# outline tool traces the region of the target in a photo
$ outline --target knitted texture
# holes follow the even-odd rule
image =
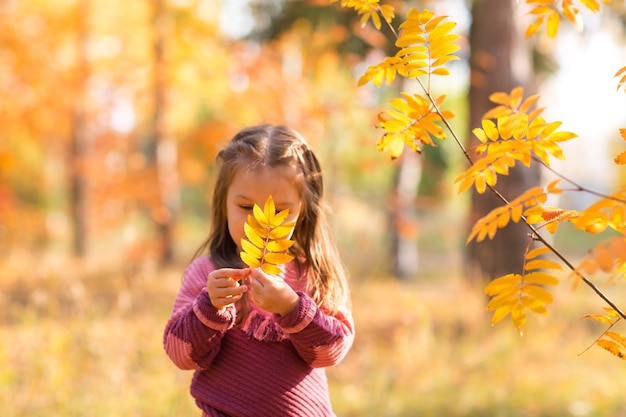
[[[300,301],[293,312],[283,317],[266,312],[250,302],[250,313],[241,327],[234,327],[236,312],[232,305],[220,311],[213,306],[206,290],[207,275],[216,268],[207,256],[195,259],[187,269],[179,292],[175,300],[172,314],[165,327],[163,342],[166,353],[180,369],[195,369],[190,391],[205,416],[259,417],[319,417],[334,416],[328,394],[328,387],[324,368],[339,363],[351,347],[354,336],[353,320],[348,309],[333,315],[325,313],[303,290],[303,280],[293,262],[286,266],[284,279],[299,295]]]

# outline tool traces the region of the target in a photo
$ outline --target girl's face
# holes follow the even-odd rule
[[[298,172],[295,167],[290,166],[274,167],[263,167],[249,171],[242,169],[235,175],[228,189],[226,201],[228,226],[231,237],[241,251],[241,240],[244,236],[244,224],[251,213],[255,203],[263,209],[265,201],[271,194],[278,212],[289,208],[289,214],[286,221],[296,221],[301,211],[302,202],[295,183]]]

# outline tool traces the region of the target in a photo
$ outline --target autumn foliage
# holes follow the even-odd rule
[[[391,109],[382,112],[377,125],[384,132],[376,147],[394,158],[399,157],[406,148],[419,153],[423,146],[435,146],[437,141],[452,136],[470,164],[455,180],[460,193],[474,188],[478,193],[494,192],[503,203],[474,224],[466,241],[490,239],[511,222],[524,222],[529,228],[528,246],[525,253],[523,272],[496,277],[484,289],[490,300],[487,309],[493,312],[492,320],[494,324],[509,316],[519,333],[523,333],[528,313],[546,314],[553,299],[550,289],[561,282],[563,265],[569,269],[574,280],[586,284],[608,304],[603,314],[590,314],[583,316],[608,325],[607,330],[596,340],[596,344],[622,359],[626,358],[626,337],[613,330],[613,326],[626,316],[611,299],[598,289],[588,277],[599,270],[621,279],[626,271],[626,190],[619,190],[610,195],[599,195],[599,200],[583,210],[546,206],[548,196],[561,194],[564,186],[580,191],[590,191],[561,176],[545,187],[532,188],[509,201],[497,191],[498,178],[507,175],[512,167],[521,164],[527,167],[535,163],[549,168],[553,159],[564,160],[566,156],[560,144],[578,138],[576,133],[559,130],[563,122],[546,120],[542,115],[545,109],[536,105],[541,101],[538,95],[524,96],[523,87],[518,87],[509,92],[495,92],[490,97],[494,107],[483,116],[482,126],[472,130],[480,145],[468,151],[448,122],[455,114],[445,109],[445,95],[434,93],[431,88],[431,77],[448,75],[447,63],[457,58],[454,54],[458,49],[458,35],[454,34],[455,23],[428,10],[411,9],[402,23],[394,24],[395,12],[392,7],[375,0],[342,0],[340,6],[357,10],[363,25],[371,21],[378,30],[385,21],[394,34],[397,52],[367,69],[359,81],[359,85],[370,82],[378,87],[399,77],[416,79],[420,92],[401,92],[399,97],[391,99]],[[557,37],[562,19],[567,20],[579,30],[583,29],[581,10],[600,12],[602,3],[608,4],[611,0],[559,0],[523,0],[529,7],[532,22],[524,33],[528,39],[544,30],[549,38]],[[609,228],[620,234],[591,249],[580,265],[573,265],[542,233],[553,234],[564,221],[578,229],[594,235]],[[626,85],[626,66],[616,72],[618,91]],[[626,152],[615,157],[615,164],[626,165]],[[619,132],[626,140],[626,128]]]

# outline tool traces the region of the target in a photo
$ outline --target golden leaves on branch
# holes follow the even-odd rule
[[[508,274],[489,283],[484,291],[491,297],[487,310],[493,311],[493,325],[510,315],[516,328],[523,334],[527,313],[546,314],[553,297],[545,287],[557,285],[559,281],[552,271],[562,269],[558,263],[539,258],[552,251],[578,276],[578,282],[584,282],[613,308],[605,315],[588,316],[611,325],[626,316],[583,275],[599,271],[622,277],[626,272],[626,190],[607,197],[587,190],[562,176],[545,187],[531,188],[512,200],[505,199],[495,188],[499,175],[507,175],[519,162],[528,167],[533,160],[550,168],[552,158],[566,159],[559,144],[577,137],[573,132],[558,131],[563,123],[546,121],[542,116],[544,108],[535,107],[540,97],[536,94],[525,98],[521,86],[509,92],[496,92],[489,97],[495,106],[484,115],[481,125],[472,131],[478,141],[474,158],[464,149],[448,122],[454,113],[440,110],[445,97],[431,94],[431,77],[450,75],[445,65],[456,58],[458,36],[453,33],[456,24],[427,10],[410,9],[404,22],[399,25],[399,36],[391,24],[394,14],[393,7],[380,5],[378,0],[341,0],[341,6],[354,8],[360,16],[362,26],[371,21],[379,30],[384,19],[396,37],[397,52],[376,65],[370,66],[358,81],[359,86],[371,83],[377,87],[393,83],[398,77],[415,78],[422,91],[422,95],[402,92],[400,97],[391,100],[391,110],[380,113],[377,126],[386,132],[376,145],[380,151],[389,152],[392,159],[399,157],[406,147],[419,153],[424,145],[435,146],[435,139],[446,139],[444,124],[459,144],[470,163],[469,168],[455,179],[460,192],[473,188],[483,194],[489,187],[505,204],[493,210],[474,224],[467,241],[490,239],[511,222],[525,221],[530,228],[529,240],[543,243],[544,247],[526,251],[524,258],[524,268],[521,274]],[[530,7],[530,16],[535,20],[527,27],[526,36],[531,37],[544,28],[548,37],[557,37],[562,17],[583,31],[581,11],[585,8],[594,13],[611,0],[524,0]],[[583,260],[578,268],[573,267],[538,231],[542,230],[555,234],[562,222],[569,222],[577,228],[589,233],[599,233],[609,228],[616,230],[620,235],[596,246]],[[565,191],[585,191],[600,197],[598,201],[582,211],[545,206],[549,195],[560,194]],[[609,329],[595,343],[620,358],[626,358],[626,337]],[[617,90],[626,89],[626,66],[615,73],[618,80]],[[614,158],[617,165],[626,165],[626,151]],[[568,189],[560,189],[561,180],[571,185]],[[626,141],[626,128],[619,131]]]
[[[576,30],[582,33],[584,26],[580,12],[582,5],[593,13],[600,11],[600,1],[598,0],[533,0],[526,0],[527,5],[533,6],[529,14],[535,17],[534,22],[527,27],[525,34],[526,38],[533,37],[545,24],[548,37],[554,38],[558,33],[562,15],[573,25]],[[602,0],[603,3],[608,4],[611,0]]]
[[[388,151],[392,159],[399,157],[403,152],[405,145],[415,152],[420,152],[422,144],[434,146],[431,135],[439,139],[445,139],[445,130],[435,122],[441,121],[441,116],[434,108],[433,104],[428,100],[418,95],[401,92],[402,98],[395,98],[391,100],[392,109],[379,114],[378,127],[384,129],[385,133],[377,144],[377,150],[382,151]],[[450,118],[454,116],[451,112],[443,111],[442,113],[445,118]],[[441,96],[434,102],[438,105],[444,100],[446,96]]]
[[[535,187],[528,190],[507,204],[496,208],[491,211],[485,216],[476,221],[466,241],[468,243],[475,239],[478,243],[487,237],[492,240],[496,234],[498,229],[502,229],[508,225],[511,220],[516,223],[521,220],[523,215],[528,215],[528,211],[524,211],[525,207],[542,207],[540,205],[546,202],[548,194],[559,194],[563,191],[557,187],[558,179],[548,185],[545,191],[540,187]]]
[[[381,16],[390,24],[395,15],[395,9],[390,5],[380,5],[378,0],[341,0],[341,7],[348,8],[353,8],[361,18],[361,27],[365,26],[369,20],[371,20],[376,29],[381,29],[382,22],[380,16]],[[339,0],[330,0],[331,4]]]
[[[429,10],[420,11],[412,7],[408,14],[407,20],[400,25],[401,32],[396,41],[396,45],[400,48],[394,57],[386,57],[382,63],[370,66],[358,82],[359,86],[372,82],[376,86],[380,87],[383,82],[389,84],[396,78],[396,74],[406,78],[415,78],[427,75],[449,75],[449,70],[443,66],[453,60],[460,59],[453,53],[459,50],[460,46],[454,43],[459,39],[458,35],[450,33],[455,27],[457,23],[449,21],[445,22],[446,16],[436,16]]]
[[[491,95],[490,100],[498,105],[487,112],[483,118],[482,127],[473,129],[473,132],[481,144],[476,147],[475,154],[482,156],[464,172],[455,179],[455,183],[459,183],[459,193],[464,191],[474,186],[479,193],[484,193],[488,187],[496,186],[498,175],[507,175],[509,171],[518,161],[529,167],[533,154],[549,167],[550,156],[560,159],[566,159],[558,143],[578,137],[575,133],[557,131],[562,122],[548,122],[540,116],[543,107],[531,111],[539,96],[531,96],[523,101],[523,87],[517,87],[509,94],[498,92]]]
[[[548,260],[538,258],[551,250],[547,248],[543,247],[530,250],[526,253],[523,274],[509,274],[492,280],[485,288],[486,295],[492,297],[487,307],[487,311],[493,311],[492,324],[494,325],[510,314],[513,322],[521,336],[526,322],[526,315],[527,311],[543,315],[547,314],[546,305],[553,303],[553,295],[543,287],[557,285],[559,281],[554,275],[544,272],[544,270],[559,270],[563,269],[558,263]]]
[[[363,85],[370,82],[379,87],[384,83],[392,83],[398,75],[407,78],[418,78],[422,76],[449,75],[449,70],[443,66],[453,60],[459,59],[454,54],[460,47],[455,43],[459,36],[451,33],[457,23],[445,21],[446,16],[436,16],[429,10],[420,11],[412,7],[408,13],[407,20],[400,25],[401,32],[395,43],[400,48],[395,56],[387,57],[379,64],[370,66],[357,83]],[[391,100],[392,109],[380,114],[378,126],[386,131],[377,144],[378,150],[389,152],[392,159],[399,157],[406,147],[419,153],[422,145],[434,145],[430,135],[438,139],[445,139],[445,130],[436,123],[455,117],[452,112],[438,110],[446,95],[432,98],[426,89],[427,97],[402,92],[400,97]]]
[[[253,215],[249,215],[244,226],[245,239],[241,239],[242,252],[240,254],[241,258],[246,265],[255,268],[261,268],[265,273],[277,275],[282,271],[278,265],[290,262],[294,257],[286,252],[295,242],[289,239],[295,227],[295,222],[286,222],[289,212],[288,208],[277,213],[272,196],[269,196],[262,209],[254,203],[253,210]]]
[[[596,344],[609,352],[614,355],[622,359],[626,359],[626,337],[618,332],[608,331],[604,333],[605,338],[597,340]]]
[[[608,329],[604,332],[602,334],[594,343],[614,355],[622,359],[626,359],[626,337],[619,333],[612,331],[612,327],[622,318],[618,312],[611,308],[605,307],[605,314],[589,314],[581,317],[585,319],[592,319],[604,324],[609,325]]]
[[[461,37],[450,32],[457,26],[455,22],[445,20],[448,16],[435,16],[433,12],[426,10],[420,11],[412,7],[409,12],[406,20],[400,25],[401,33],[396,42],[396,46],[401,48],[397,55],[403,60],[406,77],[413,78],[428,75],[449,75],[449,70],[443,66],[453,60],[459,59],[454,53],[461,48],[455,42]]]

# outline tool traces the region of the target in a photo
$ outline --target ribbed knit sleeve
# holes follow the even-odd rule
[[[164,349],[173,362],[181,369],[205,369],[209,367],[220,350],[222,338],[227,330],[233,327],[235,319],[235,307],[231,305],[222,310],[218,310],[212,305],[206,289],[206,282],[208,274],[215,268],[207,257],[195,259],[186,270],[181,287],[174,303],[172,313],[165,327],[163,339]]]
[[[290,340],[301,357],[309,366],[316,368],[332,366],[338,364],[348,352],[354,340],[354,326],[352,316],[348,310],[334,314],[328,314],[318,307],[312,298],[302,291],[297,291],[301,301],[293,312],[283,317],[275,314],[275,319],[285,333],[289,334]]]

